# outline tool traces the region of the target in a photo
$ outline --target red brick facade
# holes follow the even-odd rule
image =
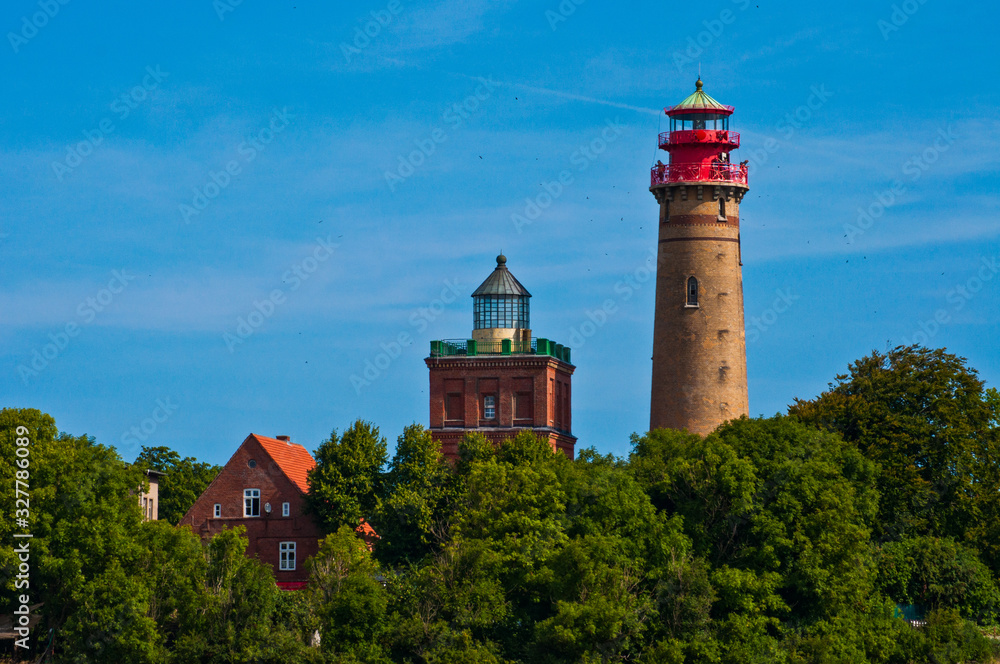
[[[312,519],[303,512],[306,486],[306,472],[316,464],[308,451],[301,446],[287,441],[252,434],[247,437],[215,479],[179,523],[189,526],[204,539],[209,539],[226,527],[245,526],[249,543],[247,554],[271,565],[277,582],[289,588],[308,580],[304,561],[317,553],[321,532]],[[281,543],[294,543],[294,569],[280,569]],[[245,494],[246,489],[258,490],[257,516],[245,516]],[[282,515],[285,502],[288,507],[288,516]],[[222,514],[216,517],[216,504]]]
[[[529,430],[542,437],[548,437],[553,450],[559,450],[573,459],[576,439],[571,433],[571,378],[574,366],[548,355],[515,354],[507,356],[502,355],[430,357],[425,360],[430,373],[430,430],[434,439],[441,443],[443,453],[450,458],[457,458],[459,442],[467,432],[477,432],[496,442],[512,437],[520,431]],[[487,419],[486,400],[488,396],[494,397],[494,417]]]

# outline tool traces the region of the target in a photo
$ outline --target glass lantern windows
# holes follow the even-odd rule
[[[703,113],[701,114],[690,114],[682,115],[670,118],[670,131],[696,130],[700,129],[719,130],[726,131],[729,127],[729,117],[725,115],[710,113]]]
[[[474,329],[506,328],[521,329],[530,329],[529,318],[529,302],[527,297],[519,296],[476,296],[474,300]]]

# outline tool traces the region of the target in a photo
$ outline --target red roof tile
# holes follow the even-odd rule
[[[308,493],[307,474],[316,464],[310,453],[303,446],[293,443],[270,438],[255,434],[250,435],[258,442],[284,473],[303,493]]]

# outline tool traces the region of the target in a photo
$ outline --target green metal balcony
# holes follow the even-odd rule
[[[461,339],[433,340],[430,343],[431,348],[430,357],[475,356],[544,355],[552,357],[571,365],[571,351],[569,347],[544,338],[535,338],[529,343],[520,342],[509,339],[489,342],[478,342],[472,339]]]

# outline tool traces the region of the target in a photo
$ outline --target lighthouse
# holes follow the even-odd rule
[[[748,413],[746,358],[739,208],[748,187],[746,163],[733,164],[729,153],[740,146],[740,136],[728,126],[734,107],[723,105],[704,92],[700,77],[693,93],[677,105],[664,110],[669,119],[669,131],[659,134],[659,148],[669,154],[668,162],[659,161],[652,167],[650,189],[659,205],[658,243],[650,420],[650,428],[686,429],[704,436],[726,421]]]
[[[530,293],[507,267],[507,258],[502,254],[496,257],[496,267],[473,293],[473,328],[469,338],[432,340],[430,344],[430,354],[425,360],[429,373],[430,417],[429,430],[447,458],[458,459],[460,440],[468,433],[478,433],[497,444],[525,430],[547,440],[552,450],[573,458],[576,440],[571,431],[571,378],[575,368],[571,363],[570,348],[547,338],[533,337],[530,322]]]

